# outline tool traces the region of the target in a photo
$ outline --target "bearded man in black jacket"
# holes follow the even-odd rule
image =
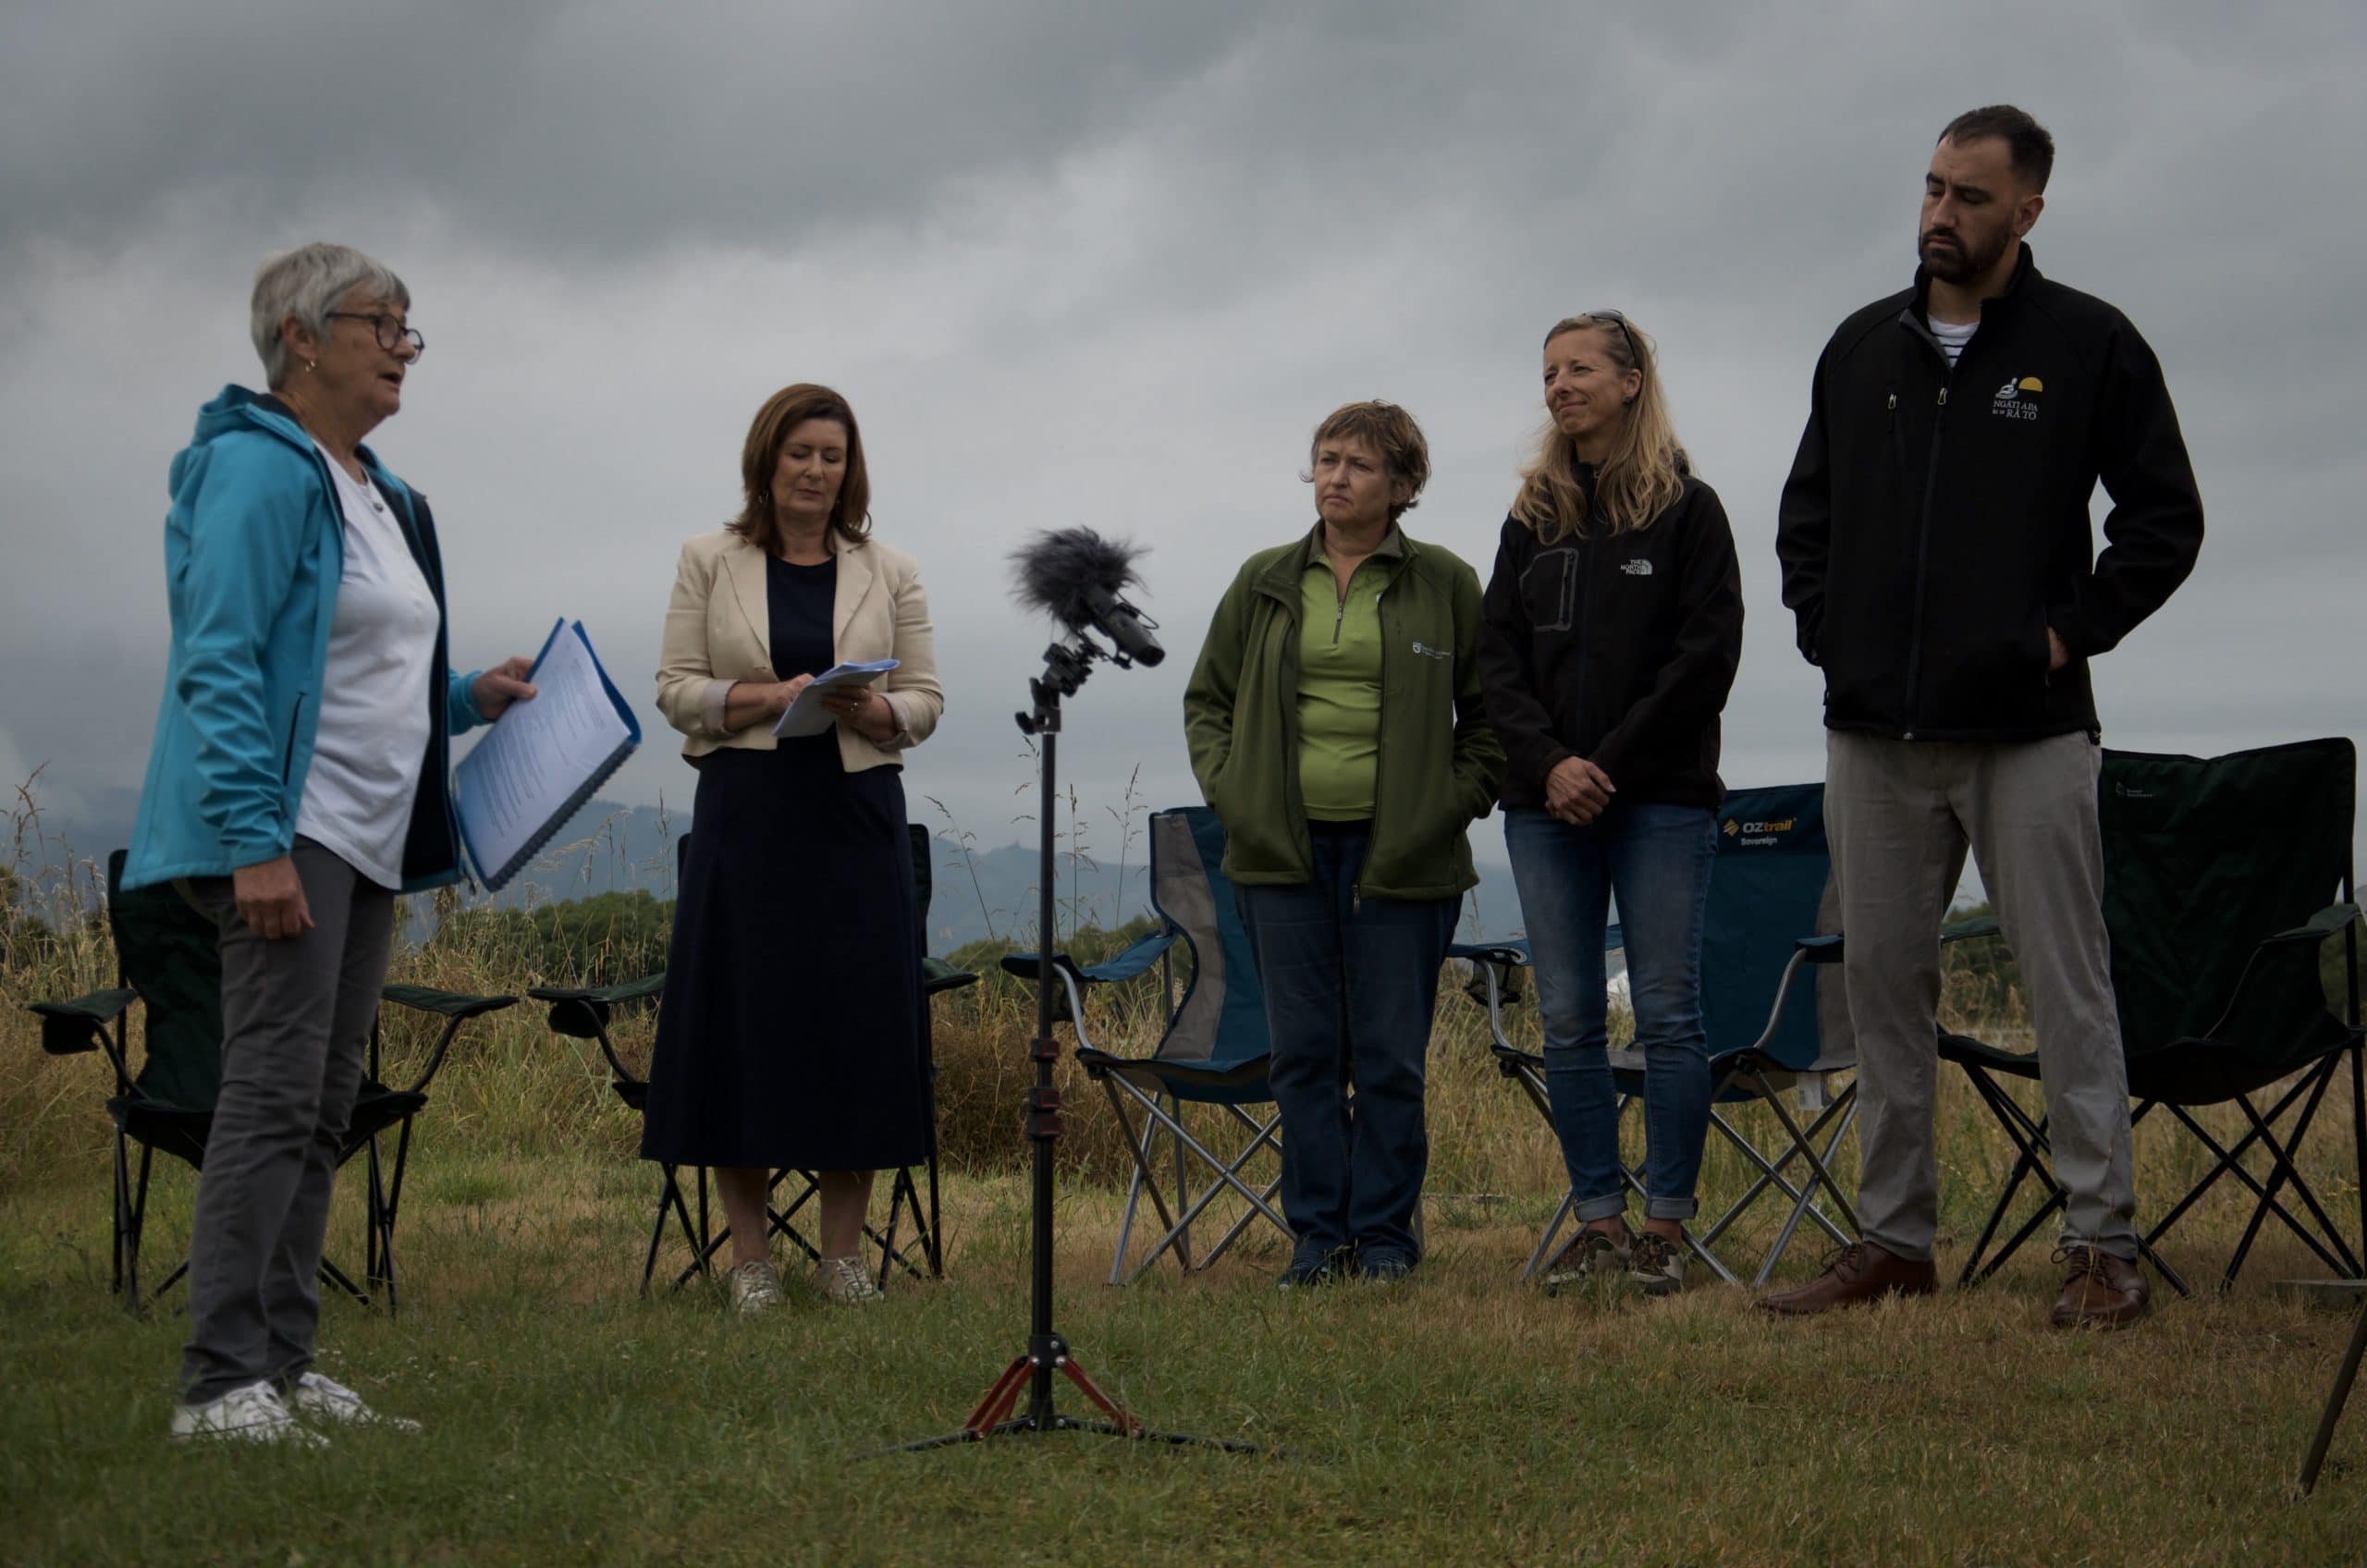
[[[2057,1177],[2067,1191],[2055,1325],[2116,1325],[2143,1315],[2148,1289],[2138,1268],[2126,1072],[2108,966],[2096,797],[2101,738],[2087,667],[2159,607],[2192,569],[2203,532],[2200,496],[2157,359],[2129,321],[2108,303],[2041,277],[2023,239],[2042,213],[2054,141],[2026,112],[2002,104],[1961,115],[1942,132],[1926,177],[1914,287],[1856,312],[1834,334],[1816,368],[1809,417],[1781,504],[1777,549],[1802,654],[1826,675],[1827,815],[1843,907],[1846,983],[1860,1061],[1860,1240],[1810,1285],[1761,1299],[1762,1308],[1790,1316],[1932,1289],[1938,1181],[1932,1138],[1939,925],[1969,844],[2029,987]],[[2114,503],[2095,553],[2088,508],[2099,480]]]

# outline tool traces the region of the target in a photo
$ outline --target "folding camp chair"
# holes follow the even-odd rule
[[[611,1070],[611,1091],[638,1115],[645,1112],[648,1083],[619,1057],[609,1031],[616,1015],[654,1008],[662,995],[667,975],[662,972],[632,981],[603,987],[533,987],[529,997],[549,1004],[548,1025],[557,1034],[596,1041]],[[884,1285],[898,1269],[915,1278],[943,1276],[935,1113],[933,1103],[928,1111],[930,1145],[925,1169],[927,1190],[925,1207],[911,1167],[896,1170],[885,1226],[865,1222],[864,1237],[879,1250],[878,1278]],[[676,1288],[709,1272],[712,1260],[730,1240],[730,1229],[712,1225],[707,1169],[693,1167],[693,1199],[684,1196],[679,1166],[662,1163],[660,1185],[640,1285],[647,1293],[670,1220],[685,1246],[689,1259],[671,1281]],[[768,1235],[780,1235],[810,1259],[819,1258],[818,1247],[796,1225],[801,1211],[819,1195],[816,1172],[786,1169],[769,1174],[767,1199]],[[928,830],[915,824],[908,828],[924,949],[926,913],[933,888]],[[922,961],[924,989],[930,996],[973,985],[978,976],[926,955]],[[913,1223],[913,1238],[900,1244],[897,1236],[908,1213]],[[686,833],[678,841],[678,871],[691,840]]]
[[[126,852],[118,849],[107,860],[107,917],[117,957],[118,986],[69,1001],[31,1004],[42,1018],[43,1048],[53,1056],[104,1050],[115,1072],[115,1092],[105,1105],[115,1125],[111,1243],[113,1287],[135,1313],[141,1306],[140,1261],[153,1156],[160,1150],[201,1170],[220,1084],[223,1017],[217,925],[168,885],[125,890],[120,885]],[[367,1156],[364,1271],[361,1285],[325,1257],[320,1277],[366,1305],[381,1290],[390,1313],[399,1305],[393,1240],[415,1117],[427,1102],[427,1089],[462,1023],[513,1004],[515,997],[461,995],[415,986],[389,985],[381,999],[446,1021],[423,1067],[407,1088],[390,1088],[382,1081],[381,1032],[374,1019],[363,1079],[338,1156],[339,1166],[359,1152]],[[144,1054],[138,1073],[130,1066],[128,1011],[134,998],[144,1003]],[[149,1293],[152,1300],[178,1281],[188,1269],[184,1259]],[[379,1139],[391,1130],[397,1133],[392,1160],[383,1158]],[[139,1145],[136,1174],[129,1152]]]
[[[2214,1163],[2140,1238],[2140,1251],[2181,1294],[2189,1289],[2154,1245],[2225,1177],[2233,1177],[2255,1199],[2247,1223],[2220,1276],[2221,1289],[2232,1284],[2264,1223],[2273,1216],[2330,1268],[2348,1280],[2361,1275],[2360,1256],[2302,1174],[2297,1158],[2346,1052],[2350,1056],[2352,1166],[2367,1178],[2367,1129],[2361,1126],[2360,969],[2351,862],[2356,756],[2349,740],[2332,738],[2205,758],[2106,751],[2099,794],[2112,974],[2136,1124],[2159,1109],[2197,1141]],[[2048,1164],[2047,1122],[2008,1094],[2001,1079],[2038,1080],[2038,1060],[1944,1031],[1940,1054],[1962,1067],[2016,1149],[2016,1158],[1961,1277],[1966,1283],[1991,1276],[2067,1200]],[[2325,942],[2340,938],[2347,1007],[2339,1017],[2330,1005],[2320,963]],[[2249,1130],[2226,1145],[2193,1113],[2196,1107],[2233,1104]],[[2026,1183],[2044,1194],[2037,1211],[1993,1252],[1992,1245]],[[1956,935],[1998,936],[1997,922],[1988,919]],[[2264,1181],[2243,1163],[2255,1147],[2267,1162]]]
[[[1764,1283],[1802,1223],[1811,1224],[1837,1244],[1849,1242],[1857,1221],[1830,1166],[1856,1115],[1855,1080],[1834,1091],[1832,1078],[1857,1066],[1839,975],[1821,986],[1814,966],[1838,965],[1842,949],[1835,925],[1821,783],[1734,790],[1720,812],[1701,960],[1702,1000],[1712,1084],[1711,1127],[1753,1173],[1749,1184],[1708,1223],[1686,1226],[1688,1250],[1727,1282],[1740,1282],[1716,1248],[1756,1205],[1771,1196],[1790,1206],[1752,1280]],[[1472,965],[1467,993],[1487,1006],[1496,1064],[1551,1126],[1543,1056],[1512,1042],[1506,1019],[1531,958],[1526,942],[1455,945],[1449,952]],[[1576,1207],[1575,1194],[1565,1193],[1521,1272],[1529,1280],[1551,1258]],[[1621,1117],[1642,1098],[1645,1068],[1640,1052],[1611,1052]],[[1772,1158],[1754,1143],[1732,1112],[1751,1104],[1765,1108],[1783,1137]],[[1642,1167],[1623,1164],[1625,1184],[1642,1195]],[[1619,950],[1624,938],[1615,924],[1606,933],[1606,950]],[[1839,1222],[1818,1201],[1820,1189],[1829,1198]],[[1784,1104],[1789,1090],[1799,1111]]]
[[[1150,897],[1162,927],[1105,963],[1079,967],[1065,954],[1052,955],[1063,989],[1055,1011],[1077,1030],[1077,1061],[1102,1090],[1124,1133],[1134,1169],[1108,1282],[1132,1282],[1170,1253],[1185,1272],[1210,1266],[1261,1217],[1289,1239],[1290,1226],[1273,1204],[1280,1184],[1280,1122],[1266,1079],[1269,1053],[1261,993],[1231,885],[1221,870],[1224,831],[1211,810],[1189,806],[1156,812],[1149,817]],[[1179,940],[1194,961],[1180,1001],[1174,1001],[1170,970],[1169,1008],[1160,1039],[1147,1057],[1124,1057],[1094,1045],[1085,1018],[1085,990],[1132,979],[1170,960]],[[1130,1264],[1128,1256],[1143,1199],[1147,1198],[1161,1230]],[[1039,958],[1023,952],[1003,959],[1005,971],[1032,983],[1039,976]],[[1220,1229],[1215,1243],[1194,1255],[1195,1225]],[[1197,1133],[1188,1124],[1185,1106],[1208,1107]],[[1161,1136],[1168,1145],[1168,1174],[1159,1172]],[[1271,1157],[1271,1173],[1266,1173],[1259,1157]]]

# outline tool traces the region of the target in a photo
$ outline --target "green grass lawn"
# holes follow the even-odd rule
[[[324,1368],[426,1433],[342,1433],[325,1453],[174,1449],[164,1440],[182,1325],[177,1304],[137,1321],[107,1299],[102,1164],[0,1194],[0,1558],[11,1562],[909,1562],[2334,1563],[2367,1556],[2367,1407],[2344,1429],[2313,1500],[2288,1491],[2349,1321],[2270,1290],[2275,1275],[2314,1272],[2294,1250],[2270,1249],[2226,1299],[2168,1300],[2133,1332],[2060,1334],[2042,1326],[2054,1280],[2039,1253],[1981,1290],[1809,1323],[1760,1321],[1742,1291],[1706,1285],[1674,1300],[1544,1298],[1513,1282],[1544,1200],[1433,1207],[1429,1258],[1408,1286],[1277,1295],[1278,1254],[1262,1243],[1187,1281],[1167,1269],[1125,1291],[1100,1286],[1116,1204],[1105,1188],[1063,1193],[1060,1326],[1100,1384],[1154,1425],[1282,1447],[1265,1458],[1061,1435],[865,1461],[866,1450],[955,1427],[1026,1331],[1024,1192],[1013,1177],[948,1178],[950,1276],[861,1310],[832,1309],[803,1292],[768,1319],[730,1321],[702,1287],[643,1301],[633,1293],[651,1177],[608,1152],[515,1157],[429,1129],[401,1225],[406,1298],[399,1317],[333,1299],[324,1316]],[[186,1232],[187,1180],[162,1182],[148,1262],[171,1264]],[[359,1225],[349,1207],[330,1238],[350,1252]]]

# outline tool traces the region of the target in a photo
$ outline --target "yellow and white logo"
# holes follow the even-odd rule
[[[2002,417],[2029,421],[2039,417],[2039,397],[2043,391],[2043,382],[2037,376],[2025,376],[2017,378],[2009,378],[2001,385],[1993,398],[1993,413]]]

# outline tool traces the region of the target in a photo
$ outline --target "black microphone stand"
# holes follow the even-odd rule
[[[1073,631],[1047,650],[1045,673],[1030,681],[1031,710],[1014,716],[1021,730],[1041,741],[1039,832],[1039,925],[1036,1031],[1030,1047],[1036,1075],[1026,1100],[1025,1134],[1033,1145],[1032,1312],[1026,1347],[992,1383],[960,1430],[877,1451],[879,1454],[927,1450],[1001,1436],[1073,1430],[1115,1437],[1247,1452],[1272,1452],[1250,1442],[1152,1430],[1097,1388],[1053,1325],[1053,1148],[1060,1133],[1060,1096],[1051,1076],[1059,1050],[1054,1034],[1054,829],[1057,743],[1062,697],[1076,694],[1096,658],[1107,658],[1122,668],[1132,662],[1123,652],[1109,653],[1082,632]],[[1053,1401],[1055,1374],[1064,1375],[1108,1419],[1079,1418],[1059,1413]],[[1028,1396],[1025,1411],[1015,1414],[1023,1391]]]

